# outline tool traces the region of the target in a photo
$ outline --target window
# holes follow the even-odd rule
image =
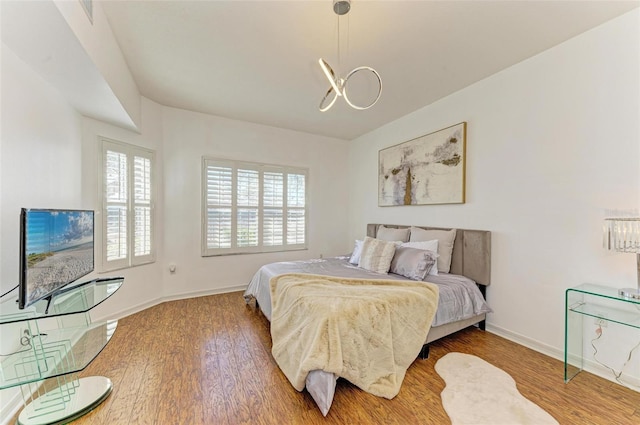
[[[102,139],[103,187],[102,242],[102,262],[104,270],[112,270],[151,262],[155,260],[154,235],[154,153],[149,150],[104,139]]]
[[[306,248],[307,205],[306,196],[307,170],[298,168],[207,158],[203,158],[203,231],[202,256],[293,250]]]

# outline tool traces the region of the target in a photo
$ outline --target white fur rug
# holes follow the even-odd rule
[[[456,352],[447,354],[437,361],[435,369],[445,382],[446,386],[441,395],[444,408],[454,425],[544,425],[551,424],[558,425],[557,421],[549,414],[537,405],[520,394],[512,377],[508,373],[475,356]]]

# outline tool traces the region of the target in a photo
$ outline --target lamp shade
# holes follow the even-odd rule
[[[620,252],[635,253],[640,253],[640,218],[606,218],[604,226],[604,247],[609,250]]]
[[[623,288],[619,290],[619,295],[622,297],[636,300],[640,300],[640,218],[606,218],[604,226],[604,247],[609,250],[628,253],[635,253],[637,260],[637,288]]]

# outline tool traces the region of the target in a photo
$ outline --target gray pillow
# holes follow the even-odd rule
[[[392,260],[389,272],[401,275],[413,280],[421,281],[425,279],[429,272],[435,265],[437,261],[437,256],[434,252],[430,251],[407,247],[400,246],[395,249],[395,254]]]
[[[409,239],[409,228],[401,229],[388,228],[382,225],[381,224],[378,228],[376,235],[376,239],[387,241],[394,241],[407,242]]]
[[[450,269],[453,247],[454,242],[456,235],[456,229],[446,230],[429,229],[429,230],[422,229],[415,227],[411,227],[410,242],[438,240],[438,250],[437,267],[439,272],[449,273]]]
[[[436,261],[439,256],[437,253],[438,251],[438,240],[430,240],[432,241],[414,242],[410,242],[402,243],[401,246],[406,247],[423,250],[431,251]],[[428,275],[432,275],[437,276],[438,274],[438,269],[437,265],[429,270]]]

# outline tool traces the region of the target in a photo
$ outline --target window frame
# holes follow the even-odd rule
[[[205,257],[244,254],[294,251],[308,249],[309,207],[308,195],[309,173],[308,168],[226,159],[217,157],[203,156],[201,164],[201,256]],[[208,168],[210,166],[232,168],[231,213],[231,248],[208,248],[207,241],[208,210],[209,206],[207,194],[208,182]],[[258,185],[259,189],[258,196],[258,246],[241,247],[237,246],[237,216],[238,208],[245,208],[238,205],[237,178],[238,169],[259,171]],[[282,245],[264,245],[264,209],[276,209],[280,207],[264,206],[264,172],[273,173],[282,173],[283,177],[282,232]],[[304,210],[304,243],[289,244],[287,240],[287,213],[291,210]],[[290,174],[304,175],[304,207],[288,207],[288,178]]]
[[[129,144],[103,137],[99,137],[100,147],[100,168],[101,227],[101,271],[110,271],[138,266],[155,262],[156,258],[156,227],[155,223],[156,185],[156,167],[155,154],[153,150]],[[123,154],[127,157],[127,199],[124,204],[127,214],[126,225],[127,229],[126,236],[126,243],[127,253],[124,258],[115,260],[108,260],[107,215],[107,207],[116,203],[107,201],[107,184],[106,180],[107,174],[106,169],[107,150]],[[135,218],[135,207],[142,205],[135,200],[134,157],[149,159],[150,164],[149,177],[150,181],[149,194],[149,204],[142,204],[149,207],[150,223],[149,237],[150,241],[150,249],[148,254],[142,255],[135,255]]]

